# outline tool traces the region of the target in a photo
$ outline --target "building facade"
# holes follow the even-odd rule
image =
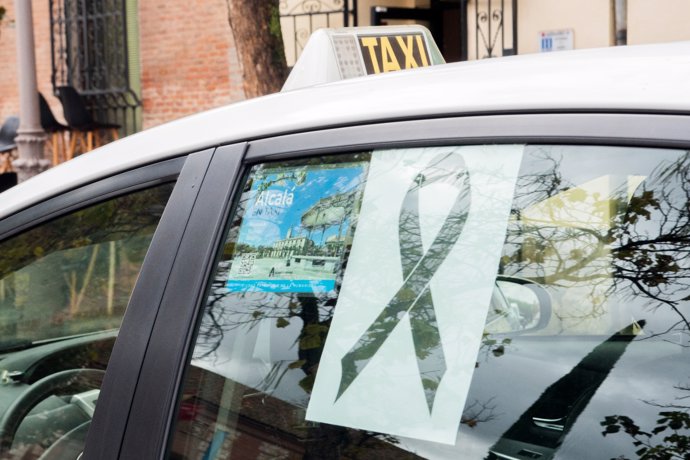
[[[97,117],[110,119],[124,125],[127,134],[196,112],[244,99],[241,76],[227,13],[227,2],[223,0],[168,0],[164,1],[106,0],[87,2],[76,0],[33,0],[33,8],[38,88],[60,120],[63,108],[55,96],[55,88],[61,85],[75,86],[80,93],[87,95]],[[17,114],[19,109],[16,34],[14,22],[14,0],[0,0],[8,12],[0,25],[0,107],[0,117]]]

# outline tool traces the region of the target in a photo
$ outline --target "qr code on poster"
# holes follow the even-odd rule
[[[240,256],[239,267],[237,273],[239,275],[251,275],[257,253],[245,253]]]

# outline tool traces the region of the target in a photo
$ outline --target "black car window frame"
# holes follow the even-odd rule
[[[106,458],[127,458],[133,455],[149,458],[165,458],[175,418],[180,387],[195,338],[196,325],[209,288],[209,277],[214,267],[232,203],[244,173],[254,164],[275,160],[297,159],[310,156],[361,151],[365,149],[422,146],[529,143],[536,144],[602,145],[690,149],[690,116],[662,114],[603,113],[543,113],[472,116],[386,122],[288,134],[250,141],[242,165],[239,159],[244,145],[233,145],[219,148],[212,162],[226,167],[225,173],[218,172],[214,166],[202,185],[199,196],[214,197],[212,209],[208,201],[200,200],[191,213],[213,219],[207,222],[206,241],[198,233],[187,232],[180,248],[180,254],[199,254],[203,261],[191,280],[181,271],[172,274],[166,296],[173,300],[174,286],[186,281],[194,292],[183,307],[175,300],[176,308],[163,308],[156,322],[127,425],[119,457],[110,455]],[[151,368],[145,363],[157,363],[156,354],[167,353],[165,362]],[[166,379],[165,388],[161,391],[161,371]]]
[[[120,179],[133,180],[132,187],[150,186],[151,181],[175,181],[175,186],[153,237],[133,291],[120,330],[119,338],[114,346],[108,368],[112,372],[106,373],[97,406],[87,438],[82,458],[116,458],[118,455],[132,400],[153,326],[161,303],[162,294],[168,282],[169,274],[193,206],[202,181],[208,169],[215,146],[168,160],[142,167],[137,170],[150,170],[143,181],[136,181],[131,171],[120,175]],[[162,171],[159,167],[169,163],[174,166],[170,174],[156,176],[155,171]],[[120,189],[116,187],[104,191],[104,195],[119,193]]]
[[[102,388],[102,393],[86,443],[84,458],[147,458],[146,447],[135,446],[136,453],[127,453],[128,442],[123,441],[131,426],[142,422],[148,427],[142,435],[149,439],[143,443],[151,446],[158,437],[155,431],[165,410],[161,404],[166,386],[177,387],[167,374],[168,362],[178,347],[186,349],[183,335],[171,330],[158,331],[157,337],[165,336],[167,340],[151,340],[152,331],[166,323],[159,321],[159,316],[178,318],[166,327],[186,324],[180,314],[184,314],[189,296],[197,298],[198,294],[190,282],[195,282],[188,272],[202,269],[201,263],[207,264],[205,255],[199,258],[197,252],[206,245],[212,258],[215,245],[211,243],[215,220],[226,214],[222,210],[228,197],[216,189],[210,190],[206,183],[218,183],[221,177],[225,178],[227,193],[231,192],[235,174],[239,170],[246,144],[218,148],[229,155],[217,155],[214,148],[189,155],[181,172],[174,190],[154,236],[133,292],[120,332],[122,339],[116,342],[110,362],[113,371],[106,374]],[[143,412],[136,405],[142,398],[154,406]],[[154,385],[141,385],[152,373],[156,376]],[[139,327],[146,333],[139,334]]]

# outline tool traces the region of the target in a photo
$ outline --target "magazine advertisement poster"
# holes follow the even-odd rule
[[[256,172],[241,204],[245,208],[226,286],[230,292],[310,293],[333,293],[345,251],[351,243],[366,173],[366,162],[347,163],[266,168]]]

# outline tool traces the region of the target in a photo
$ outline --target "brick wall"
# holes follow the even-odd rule
[[[239,100],[244,99],[240,70],[228,21],[226,0],[147,0],[139,2],[140,45],[142,73],[143,119],[145,128],[179,117]]]
[[[141,79],[144,129],[193,113],[244,99],[240,69],[228,21],[226,0],[139,0]],[[0,0],[0,4],[8,10],[0,30],[0,119],[19,112],[19,106],[16,54],[16,30],[14,26],[14,0]],[[45,95],[58,118],[62,119],[61,104],[52,94],[49,17],[49,0],[33,0],[34,28],[39,90]]]

